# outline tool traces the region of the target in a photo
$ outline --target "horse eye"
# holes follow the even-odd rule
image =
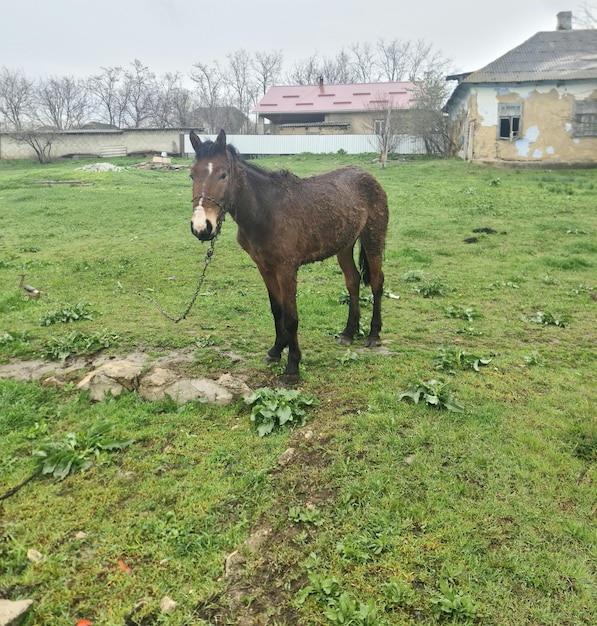
[[[224,180],[227,176],[227,173],[225,172],[221,174],[219,178],[220,180]]]

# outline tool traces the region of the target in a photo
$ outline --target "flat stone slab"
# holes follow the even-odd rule
[[[83,378],[77,385],[79,389],[88,390],[92,399],[100,402],[107,393],[117,397],[123,390],[130,391],[134,391],[138,388],[139,384],[138,378],[142,370],[142,366],[132,362],[123,360],[109,362],[92,371]]]
[[[22,622],[33,603],[33,600],[25,600],[13,601],[2,599],[0,599],[0,626],[17,626]]]
[[[230,404],[234,398],[233,394],[226,388],[211,380],[207,379],[181,379],[164,388],[164,394],[174,400],[178,405],[182,405],[190,401],[204,398],[207,402],[221,406]]]

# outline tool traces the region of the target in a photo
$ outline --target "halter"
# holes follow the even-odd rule
[[[210,196],[200,193],[193,197],[191,201],[194,209],[200,200],[204,199],[216,205],[220,210],[221,214],[218,218],[218,233],[222,222],[225,218],[225,214],[230,213],[232,217],[231,209],[235,206],[233,202],[226,203],[218,200]],[[228,176],[229,180],[228,189],[231,192],[233,183],[233,163],[228,154],[228,150],[226,150],[226,155],[229,167],[228,168]]]

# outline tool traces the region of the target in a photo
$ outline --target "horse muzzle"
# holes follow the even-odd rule
[[[196,237],[201,241],[208,241],[214,238],[215,234],[213,227],[210,221],[206,219],[205,226],[201,229],[197,231],[194,224],[192,220],[190,225],[192,234]]]

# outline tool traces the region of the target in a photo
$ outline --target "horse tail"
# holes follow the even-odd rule
[[[359,262],[359,267],[361,276],[361,280],[364,285],[369,286],[371,277],[369,263],[363,247],[362,241],[360,245]]]

